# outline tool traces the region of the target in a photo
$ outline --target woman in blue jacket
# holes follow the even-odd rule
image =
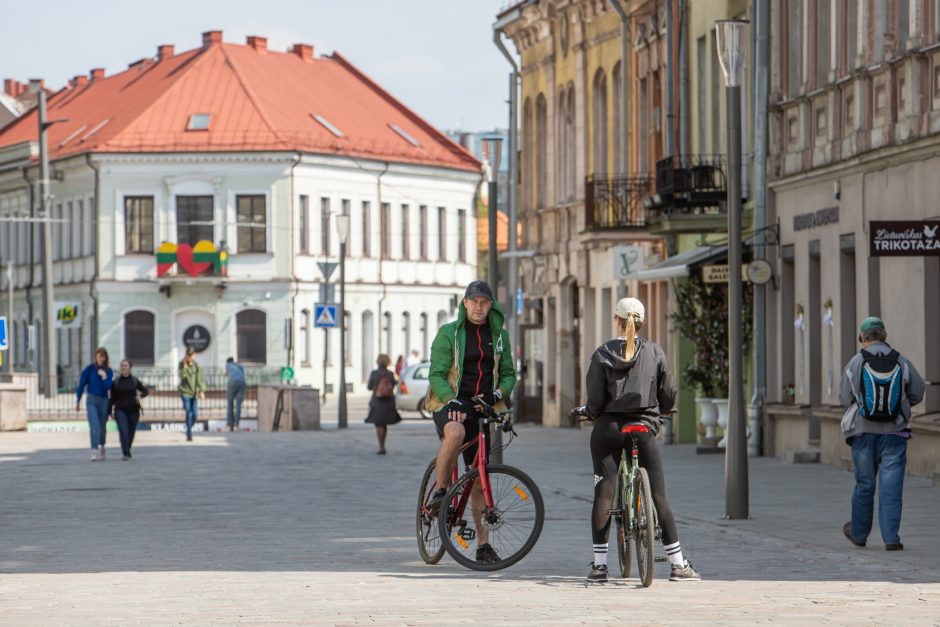
[[[105,448],[106,426],[109,409],[109,395],[112,387],[113,377],[113,372],[109,365],[109,359],[107,351],[103,348],[98,348],[95,353],[95,362],[86,367],[82,372],[76,392],[76,411],[80,411],[80,400],[87,387],[88,396],[86,402],[86,408],[90,431],[91,453],[91,461],[103,461],[105,457]]]

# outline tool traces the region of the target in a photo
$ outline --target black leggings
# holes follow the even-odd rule
[[[610,523],[609,511],[613,501],[617,472],[620,462],[622,449],[631,446],[630,434],[622,433],[621,427],[637,421],[633,418],[606,415],[596,418],[590,441],[595,483],[592,522],[593,544],[603,544],[608,542]],[[679,540],[674,517],[666,497],[662,464],[654,433],[637,433],[639,465],[646,470],[649,478],[652,496],[662,530],[664,545],[674,544]]]

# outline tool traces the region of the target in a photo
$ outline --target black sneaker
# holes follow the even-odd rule
[[[499,562],[500,560],[499,556],[489,543],[481,545],[477,548],[476,556],[476,560],[478,563],[489,564],[493,564]]]
[[[437,516],[438,514],[446,494],[446,489],[442,488],[434,492],[428,505],[429,510],[432,516]]]
[[[608,568],[607,564],[599,565],[594,564],[591,571],[587,577],[588,582],[606,582],[608,579]]]
[[[843,526],[843,532],[845,536],[853,545],[857,547],[862,548],[866,546],[866,541],[860,541],[856,539],[852,536],[851,529],[851,522],[846,522]]]

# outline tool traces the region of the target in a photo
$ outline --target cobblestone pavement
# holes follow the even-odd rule
[[[589,518],[592,477],[586,431],[518,427],[521,436],[508,449],[505,460],[529,472],[544,491],[548,518],[538,546],[520,564],[492,575],[466,571],[445,557],[439,566],[425,566],[418,557],[413,534],[413,511],[420,472],[437,449],[431,423],[412,418],[391,429],[388,456],[375,456],[374,436],[357,415],[348,431],[259,434],[201,434],[189,445],[176,433],[140,432],[133,461],[123,463],[112,433],[107,463],[87,462],[87,433],[0,433],[0,625],[534,624],[651,623],[694,624],[806,624],[940,624],[940,490],[927,480],[907,479],[901,553],[885,552],[876,530],[865,549],[854,549],[841,534],[853,482],[849,473],[822,465],[787,465],[772,459],[751,459],[751,521],[724,521],[723,458],[696,455],[690,447],[665,447],[667,483],[685,551],[703,574],[703,582],[670,583],[666,564],[657,564],[657,581],[646,590],[634,579],[589,586],[584,579],[591,556]]]

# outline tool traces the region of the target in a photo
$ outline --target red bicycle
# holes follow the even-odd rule
[[[536,544],[544,524],[544,505],[542,495],[534,482],[527,474],[512,466],[488,463],[487,443],[490,425],[496,425],[514,436],[509,412],[497,412],[478,397],[472,402],[483,409],[479,436],[461,448],[461,453],[474,444],[478,445],[475,460],[465,474],[459,477],[456,464],[453,470],[452,483],[444,498],[438,518],[432,515],[429,505],[436,481],[436,460],[431,461],[424,473],[419,492],[416,519],[416,531],[419,551],[422,558],[428,564],[438,563],[445,551],[458,563],[472,570],[491,571],[503,569],[521,560]],[[486,561],[476,559],[477,547],[488,543],[492,549]]]

